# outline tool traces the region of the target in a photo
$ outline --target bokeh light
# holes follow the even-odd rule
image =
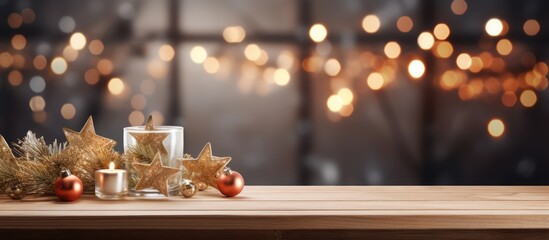
[[[470,68],[472,63],[472,60],[470,55],[466,53],[462,53],[458,55],[456,59],[456,64],[460,69],[465,70]]]
[[[326,74],[333,77],[334,76],[338,75],[341,70],[341,66],[338,60],[333,58],[327,60],[324,66],[324,70]]]
[[[29,106],[31,110],[31,111],[35,112],[42,111],[44,110],[46,106],[46,102],[44,98],[41,96],[35,96],[31,98],[29,102]]]
[[[63,118],[67,120],[73,119],[75,117],[76,113],[76,109],[73,104],[69,103],[67,103],[63,105],[60,111]]]
[[[244,51],[245,56],[248,60],[252,61],[256,61],[260,58],[261,54],[261,48],[256,44],[250,44],[248,45],[247,45]]]
[[[526,90],[522,92],[520,96],[520,100],[521,104],[525,107],[532,107],[536,104],[537,100],[537,96],[535,92],[531,90]]]
[[[244,29],[240,26],[229,26],[225,28],[223,32],[223,37],[226,42],[231,43],[238,43],[242,42],[245,38],[246,37],[246,33]]]
[[[397,27],[401,32],[406,33],[411,31],[414,25],[413,20],[408,16],[401,16],[397,21]]]
[[[125,87],[125,85],[123,81],[119,78],[112,78],[108,83],[108,89],[111,94],[115,95],[119,95],[124,91]]]
[[[53,73],[60,75],[64,73],[67,69],[67,62],[61,57],[57,57],[53,59],[50,66]]]
[[[418,37],[417,42],[419,47],[424,50],[428,50],[432,48],[435,42],[435,40],[433,36],[430,32],[422,32]]]
[[[315,24],[310,28],[309,32],[309,35],[310,37],[313,41],[318,43],[324,41],[326,38],[328,34],[328,32],[325,26],[321,24]]]
[[[490,36],[498,36],[503,33],[504,28],[503,24],[501,20],[497,18],[492,18],[488,20],[485,25],[485,29],[486,33]]]
[[[192,61],[197,64],[200,64],[204,62],[208,56],[207,52],[204,47],[200,46],[196,46],[192,48],[190,52],[190,56]]]
[[[13,36],[11,40],[11,43],[14,49],[19,50],[20,50],[24,49],[27,43],[27,42],[26,38],[22,35],[21,34],[17,34]]]
[[[362,26],[364,30],[368,33],[373,33],[377,32],[380,28],[381,24],[380,20],[378,17],[378,16],[372,14],[364,17],[362,21]]]
[[[72,35],[70,38],[70,46],[76,50],[80,50],[84,48],[86,46],[86,42],[87,42],[86,38],[82,33],[78,32],[77,32],[73,34]]]
[[[379,90],[384,86],[385,82],[384,76],[379,73],[375,72],[374,72],[370,74],[369,75],[367,78],[367,84],[370,89],[375,90]]]
[[[415,79],[418,79],[422,77],[425,72],[425,67],[424,63],[420,60],[415,59],[410,62],[408,66],[408,72],[411,77]]]
[[[218,59],[214,57],[209,57],[204,61],[203,66],[205,71],[210,74],[213,74],[218,72],[220,68],[220,64]]]
[[[433,31],[435,37],[439,40],[445,40],[449,37],[450,33],[450,29],[447,24],[441,23],[436,25]]]
[[[534,36],[538,34],[540,30],[540,25],[538,21],[534,19],[530,19],[526,21],[525,22],[523,26],[523,31],[529,36]]]
[[[499,138],[500,137],[504,134],[505,130],[505,126],[503,121],[502,120],[498,118],[494,118],[489,121],[487,126],[487,130],[490,135],[495,138]]]
[[[275,84],[279,85],[280,86],[284,86],[288,84],[291,78],[289,73],[286,69],[280,68],[275,70],[273,77]]]
[[[467,11],[468,5],[466,1],[464,0],[453,0],[451,4],[451,9],[454,14],[458,15],[462,15]]]
[[[509,55],[511,52],[513,48],[513,46],[510,40],[506,39],[502,39],[497,42],[496,49],[499,54],[503,56]]]
[[[328,98],[327,103],[327,105],[330,111],[335,112],[339,112],[342,108],[344,104],[343,105],[343,101],[339,95],[332,95]]]
[[[171,45],[165,44],[160,47],[158,52],[159,56],[160,59],[167,62],[172,60],[173,59],[175,55],[175,51]]]
[[[398,58],[401,52],[401,48],[399,44],[397,43],[398,42],[392,41],[386,44],[384,48],[384,52],[387,57],[391,59],[394,59]]]
[[[91,54],[96,55],[100,55],[104,50],[104,46],[103,41],[95,39],[97,40],[92,40],[88,46],[88,48]]]
[[[143,125],[144,121],[145,121],[145,117],[143,113],[139,111],[132,111],[128,117],[128,120],[131,126],[138,126]]]
[[[34,58],[33,62],[33,66],[38,70],[42,70],[46,68],[47,66],[47,59],[42,55],[38,55]]]

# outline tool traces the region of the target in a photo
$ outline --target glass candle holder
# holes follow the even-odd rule
[[[151,130],[145,128],[145,126],[138,126],[134,127],[128,127],[124,128],[124,150],[126,153],[145,148],[151,149],[156,153],[160,152],[162,164],[168,167],[180,168],[180,161],[176,160],[183,158],[184,150],[183,127],[175,126],[156,126]],[[134,196],[141,196],[154,197],[163,195],[156,190],[151,188],[136,191],[135,187],[141,176],[139,172],[135,168],[132,163],[134,162],[150,164],[152,158],[147,160],[141,159],[128,159],[126,164],[129,176],[129,195]],[[179,195],[181,176],[180,172],[168,180],[168,188],[169,196]],[[159,139],[159,141],[139,141],[136,137],[141,138]]]
[[[98,198],[110,200],[122,199],[128,192],[127,171],[122,169],[114,169],[114,165],[115,164],[111,163],[109,169],[103,169],[95,171],[95,194]]]

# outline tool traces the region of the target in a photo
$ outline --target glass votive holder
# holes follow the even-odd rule
[[[175,126],[156,126],[152,129],[148,129],[144,126],[137,126],[133,127],[128,127],[124,128],[124,149],[125,153],[135,151],[141,149],[151,149],[155,152],[149,158],[151,159],[141,159],[128,157],[126,164],[129,176],[129,195],[134,196],[155,197],[164,196],[155,189],[151,188],[136,191],[135,187],[141,177],[140,173],[136,169],[133,165],[134,162],[148,164],[150,164],[153,158],[156,153],[161,153],[161,161],[164,166],[169,167],[180,168],[180,162],[176,160],[183,158],[184,150],[183,127]],[[179,195],[180,189],[181,173],[177,174],[168,180],[168,190],[169,196],[174,196]]]
[[[122,169],[114,169],[114,164],[111,164],[110,169],[103,169],[95,171],[95,194],[99,199],[113,200],[122,199],[127,195],[128,191],[127,171]]]

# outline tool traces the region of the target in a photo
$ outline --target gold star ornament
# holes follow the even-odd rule
[[[2,135],[0,135],[0,159],[11,159],[15,158],[9,146],[6,141]]]
[[[163,166],[160,153],[157,153],[153,160],[150,164],[136,163],[132,164],[141,175],[141,177],[138,182],[135,188],[137,190],[141,190],[149,188],[153,188],[157,190],[166,196],[168,196],[168,180],[175,175],[181,171],[177,168],[167,167]]]
[[[211,143],[207,143],[200,153],[197,159],[192,158],[188,159],[189,158],[180,159],[185,169],[185,178],[192,180],[195,184],[204,183],[217,189],[217,173],[221,170],[231,161],[231,157],[217,157],[212,155]]]
[[[155,152],[159,152],[163,155],[167,155],[167,151],[163,143],[164,140],[168,137],[168,133],[156,133],[151,132],[147,133],[130,133],[135,139],[139,145],[140,144],[145,145],[152,146],[155,151]],[[154,131],[155,129],[153,124],[153,120],[152,116],[149,116],[146,123],[145,128],[145,130],[150,131]]]
[[[101,148],[112,148],[116,145],[116,141],[97,135],[95,131],[92,117],[90,116],[81,131],[77,132],[66,128],[63,128],[64,133],[70,146],[84,148],[84,147]]]

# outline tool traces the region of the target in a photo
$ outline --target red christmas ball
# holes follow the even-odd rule
[[[55,194],[60,200],[69,202],[77,200],[82,195],[83,191],[83,184],[81,180],[77,177],[73,175],[67,170],[63,170],[61,175],[55,182]]]
[[[217,179],[217,186],[220,192],[226,196],[229,197],[233,197],[239,194],[243,189],[245,184],[242,175],[235,171],[231,171],[231,170],[227,168],[223,172]]]

